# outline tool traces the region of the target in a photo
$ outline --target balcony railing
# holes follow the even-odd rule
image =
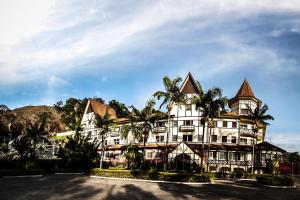
[[[156,133],[162,133],[166,132],[166,126],[162,126],[160,127],[153,127],[153,132]]]
[[[184,132],[187,131],[194,131],[195,130],[195,126],[193,125],[181,125],[180,127],[180,131]]]
[[[221,160],[209,159],[208,162],[210,164],[221,164],[236,165],[245,166],[249,166],[251,165],[251,161],[246,161],[230,160]]]
[[[240,129],[240,135],[242,136],[251,137],[255,137],[255,135],[252,129]]]

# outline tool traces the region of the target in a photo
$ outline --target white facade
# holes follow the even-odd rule
[[[231,111],[220,118],[214,119],[214,128],[208,129],[206,123],[204,129],[204,138],[202,138],[203,126],[201,123],[201,113],[198,112],[193,104],[179,105],[174,104],[170,113],[171,117],[170,126],[168,126],[168,119],[157,121],[153,127],[146,144],[145,158],[149,160],[153,160],[157,161],[162,160],[165,152],[166,139],[169,138],[168,142],[169,148],[169,155],[170,163],[178,162],[179,158],[176,161],[176,155],[185,154],[189,156],[191,164],[199,166],[201,159],[201,155],[202,139],[205,145],[205,153],[203,163],[209,166],[208,170],[213,171],[228,170],[233,171],[237,168],[247,171],[251,167],[252,151],[252,147],[254,135],[252,129],[254,123],[245,120],[243,110],[249,108],[245,105],[248,104],[253,110],[257,106],[259,101],[251,97],[247,100],[244,96],[242,99],[237,98],[231,101]],[[125,122],[122,122],[112,127],[110,132],[105,139],[104,143],[108,149],[106,152],[106,159],[111,158],[122,160],[122,154],[125,152],[123,147],[134,141],[132,138],[124,139],[120,139],[120,131]],[[94,113],[89,113],[84,115],[82,122],[84,129],[84,134],[91,133],[93,137],[100,138],[99,133],[94,127]],[[264,139],[265,127],[260,127],[258,135],[258,140],[254,142],[259,145]],[[190,84],[194,81],[190,74],[183,84]],[[191,99],[193,95],[197,95],[197,93],[186,93],[187,98]],[[184,149],[187,149],[186,153]]]

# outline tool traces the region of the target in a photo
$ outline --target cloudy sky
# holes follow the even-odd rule
[[[194,0],[91,0],[87,1],[77,0],[25,0],[0,0],[0,104],[5,104],[12,108],[28,105],[51,105],[56,102],[71,97],[80,98],[98,96],[107,100],[116,99],[129,105],[133,104],[141,108],[153,92],[163,88],[162,79],[163,75],[185,77],[189,71],[199,80],[205,89],[214,86],[222,87],[224,95],[230,98],[234,96],[245,78],[249,81],[256,96],[270,106],[270,112],[276,119],[268,129],[267,140],[291,151],[300,151],[300,44],[300,0],[262,0],[236,1],[212,0],[208,1]]]

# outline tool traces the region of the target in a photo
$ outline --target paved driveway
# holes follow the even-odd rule
[[[149,199],[153,200],[162,199],[246,199],[252,200],[265,199],[279,199],[277,200],[291,199],[300,200],[300,189],[277,189],[260,186],[246,185],[238,185],[230,183],[222,183],[202,185],[185,185],[162,183],[154,183],[142,182],[119,180],[115,180],[92,178],[84,176],[74,175],[51,175],[51,176],[28,178],[0,178],[0,199],[6,200],[17,199],[26,199],[31,200],[40,199],[44,200],[57,199],[101,199],[118,200],[122,199],[135,200]]]

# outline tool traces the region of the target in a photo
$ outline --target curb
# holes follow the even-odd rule
[[[84,173],[85,172],[81,172],[77,173],[54,173],[54,175],[83,175]]]
[[[31,178],[38,177],[42,177],[45,175],[23,175],[15,176],[11,175],[13,176],[2,176],[2,178]]]
[[[272,188],[276,188],[289,189],[296,188],[296,185],[292,186],[276,186],[268,185],[258,184],[257,182],[257,185],[268,187]]]
[[[196,182],[177,182],[167,181],[153,180],[137,179],[122,178],[108,177],[96,176],[92,175],[89,177],[94,178],[103,179],[120,180],[134,181],[138,182],[142,182],[159,183],[166,183],[186,185],[199,185],[214,184],[214,182],[200,182],[202,183]]]

